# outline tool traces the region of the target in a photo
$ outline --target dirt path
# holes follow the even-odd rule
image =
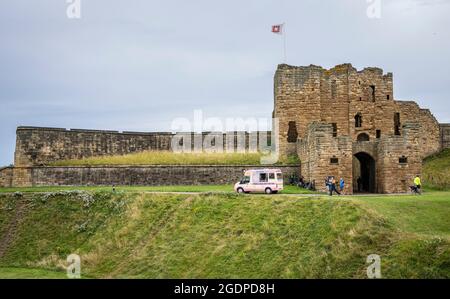
[[[332,197],[325,193],[313,193],[307,194],[301,193],[297,194],[293,193],[284,193],[280,192],[282,193],[266,195],[265,193],[260,193],[242,194],[239,196],[252,196],[256,195],[269,196],[276,196],[274,197],[280,196],[287,197],[285,196],[294,197]],[[414,195],[410,193],[383,194],[373,193],[358,193],[356,194],[344,194],[340,196],[338,195],[333,195],[332,198],[337,197],[335,198],[342,197],[380,197],[387,196],[385,197],[392,196],[403,196]],[[144,191],[141,193],[150,194],[175,194],[190,195],[213,194],[238,194],[234,192],[186,192],[164,191]]]
[[[238,194],[231,191],[199,191],[195,192],[185,191],[128,191],[131,192],[135,192],[147,194],[171,194],[190,195],[213,194]],[[282,193],[267,195],[263,193],[242,194],[241,196],[252,196],[256,195],[273,196],[280,196],[303,197],[329,197],[328,193],[312,193],[308,194],[302,193]],[[373,197],[394,196],[402,196],[415,195],[407,191],[407,193],[382,194],[376,193],[364,193],[348,194],[344,194],[340,197]],[[50,193],[52,192],[28,192],[24,194],[33,194],[37,193],[39,194]],[[1,194],[10,195],[14,195],[14,193],[5,192]],[[333,195],[333,197],[339,197],[338,195]]]

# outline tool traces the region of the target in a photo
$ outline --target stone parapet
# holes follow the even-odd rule
[[[3,177],[9,177],[9,183],[5,182],[1,187],[59,186],[147,186],[170,185],[214,185],[231,184],[235,183],[241,179],[244,170],[249,169],[275,168],[282,170],[286,181],[294,173],[298,175],[300,171],[300,165],[280,166],[258,166],[244,165],[240,166],[220,165],[154,165],[150,166],[106,166],[84,167],[26,167],[10,168],[0,171],[0,183],[3,182]]]

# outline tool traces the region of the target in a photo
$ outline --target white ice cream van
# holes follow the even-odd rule
[[[280,169],[256,169],[254,170],[248,170],[244,171],[244,175],[240,182],[236,183],[234,187],[234,190],[239,193],[262,192],[267,194],[276,193],[279,191],[283,190],[283,178],[282,173]]]

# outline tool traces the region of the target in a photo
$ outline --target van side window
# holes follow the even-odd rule
[[[277,173],[277,180],[279,181],[283,181],[283,178],[282,173]]]
[[[275,179],[275,173],[269,173],[269,179]]]
[[[260,173],[259,177],[259,181],[262,182],[268,182],[268,178],[267,173]]]

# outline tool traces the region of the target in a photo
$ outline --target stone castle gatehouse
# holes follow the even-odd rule
[[[273,115],[278,121],[279,135],[268,132],[235,132],[230,144],[224,139],[223,148],[228,151],[237,150],[238,140],[243,141],[246,150],[250,151],[250,135],[274,137],[281,155],[298,155],[302,165],[276,166],[282,167],[286,177],[293,173],[301,174],[309,181],[315,181],[317,189],[325,191],[323,180],[329,175],[345,179],[348,193],[359,191],[377,193],[390,193],[405,192],[415,175],[421,173],[423,158],[444,148],[450,147],[450,125],[438,123],[429,110],[422,109],[413,101],[395,101],[392,73],[384,74],[380,68],[367,68],[359,72],[349,64],[343,64],[328,70],[318,66],[299,67],[279,65],[274,77],[274,108]],[[17,132],[14,167],[0,168],[0,187],[15,187],[69,185],[85,185],[214,184],[231,184],[240,178],[243,169],[254,166],[211,165],[147,166],[88,166],[66,167],[51,166],[54,161],[86,158],[94,156],[121,155],[152,150],[171,150],[174,134],[169,132],[126,132],[54,128],[18,127]],[[206,133],[185,133],[192,137],[185,145],[193,147],[195,139],[205,143]]]
[[[414,176],[421,173],[423,158],[444,148],[440,125],[428,109],[421,109],[414,101],[395,101],[392,73],[384,74],[380,68],[368,68],[358,71],[350,64],[343,64],[328,70],[318,66],[297,67],[281,64],[275,74],[274,95],[274,116],[279,122],[279,147],[282,155],[297,154],[301,161],[301,174],[309,181],[315,181],[318,188],[325,190],[324,178],[329,175],[345,179],[348,193],[358,191],[376,193],[392,193],[405,192],[412,183]]]

